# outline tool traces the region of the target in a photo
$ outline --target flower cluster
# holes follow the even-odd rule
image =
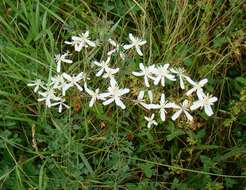
[[[131,74],[136,77],[143,77],[144,88],[147,88],[147,100],[145,97],[145,90],[140,90],[136,99],[130,101],[137,105],[141,105],[144,109],[152,111],[150,117],[146,116],[143,118],[148,122],[147,127],[149,128],[154,125],[159,125],[155,120],[155,112],[159,112],[161,121],[165,121],[167,117],[168,112],[172,109],[174,113],[171,117],[172,120],[177,120],[183,113],[190,122],[194,119],[190,112],[199,108],[204,109],[206,114],[210,116],[214,113],[211,107],[218,99],[204,92],[204,87],[208,81],[206,78],[197,82],[192,80],[186,73],[184,69],[180,68],[171,68],[170,64],[154,65],[144,65],[143,63],[139,63],[139,71],[133,71]],[[70,108],[66,103],[66,94],[72,87],[83,93],[87,94],[90,98],[89,107],[92,107],[97,101],[101,101],[104,106],[114,103],[121,108],[125,110],[126,106],[123,101],[123,97],[131,91],[127,88],[120,88],[116,76],[120,72],[120,68],[116,68],[111,65],[113,55],[118,55],[123,61],[127,61],[127,51],[132,49],[140,56],[144,56],[141,47],[147,43],[145,40],[134,36],[130,32],[129,37],[129,44],[122,44],[118,43],[111,38],[107,41],[112,48],[109,49],[106,59],[100,61],[94,60],[91,64],[96,67],[95,73],[95,77],[100,77],[108,80],[108,87],[106,91],[101,93],[99,87],[94,90],[90,87],[88,87],[89,78],[87,77],[87,73],[81,72],[76,74],[70,73],[66,73],[63,68],[63,64],[67,64],[71,65],[73,62],[71,53],[67,52],[55,55],[54,60],[56,64],[56,74],[46,83],[38,79],[28,84],[28,86],[34,87],[34,92],[39,94],[38,101],[44,101],[47,107],[58,106],[58,111],[61,112],[63,108]],[[80,52],[82,49],[89,48],[95,48],[100,45],[95,41],[91,40],[89,30],[84,33],[82,33],[77,36],[72,36],[71,41],[65,41],[65,44],[73,47],[76,52]],[[186,90],[185,97],[181,102],[174,102],[167,98],[164,91],[168,82],[178,82],[181,90]],[[159,97],[154,97],[152,91],[154,86],[163,89]],[[195,94],[197,99],[193,101]],[[186,88],[190,86],[190,90]]]

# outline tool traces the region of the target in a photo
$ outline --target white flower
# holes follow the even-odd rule
[[[155,114],[152,114],[151,117],[145,117],[147,116],[144,117],[146,121],[148,121],[147,127],[150,128],[151,128],[152,124],[153,125],[157,126],[159,124],[154,120]]]
[[[31,83],[28,83],[27,86],[34,87],[34,92],[36,93],[39,89],[40,87],[44,89],[46,89],[45,86],[44,82],[39,79],[36,80]]]
[[[112,68],[105,68],[106,73],[103,75],[103,78],[109,78],[111,82],[112,80],[115,84],[116,82],[116,81],[114,77],[114,76],[119,70],[119,68],[114,69]]]
[[[164,88],[165,84],[165,78],[169,79],[170,80],[174,81],[176,80],[174,75],[172,75],[168,69],[169,65],[170,64],[164,64],[163,66],[159,66],[153,70],[155,71],[153,72],[156,76],[154,80],[154,84],[156,85],[159,84],[160,80],[161,82],[161,84]]]
[[[194,82],[193,80],[188,77],[186,77],[187,81],[192,85],[193,85],[193,88],[192,88],[188,91],[186,93],[187,96],[191,95],[192,93],[196,91],[197,95],[197,96],[201,96],[203,92],[203,91],[202,87],[208,82],[208,78],[207,80],[206,78],[198,82]]]
[[[60,75],[57,75],[53,77],[51,77],[51,84],[53,87],[51,88],[58,89],[62,89],[63,85],[64,87],[65,81],[62,74],[58,74]]]
[[[99,94],[99,89],[98,88],[94,91],[93,91],[89,89],[88,88],[86,82],[84,86],[86,92],[91,96],[91,99],[89,103],[89,107],[92,107],[96,101],[97,100],[105,100],[105,98],[101,97],[101,94]]]
[[[151,107],[153,109],[160,109],[160,116],[162,121],[165,121],[166,117],[166,113],[167,113],[165,109],[168,108],[178,108],[178,106],[174,103],[169,103],[169,102],[165,100],[165,95],[163,94],[161,95],[160,104],[152,104]]]
[[[51,104],[51,106],[54,106],[59,105],[58,110],[59,114],[60,113],[62,112],[62,108],[63,106],[68,109],[71,108],[63,102],[65,102],[65,99],[63,98],[59,98],[61,99],[57,102]]]
[[[154,79],[152,75],[153,75],[153,72],[155,68],[155,65],[151,65],[147,67],[144,66],[142,62],[141,64],[140,62],[139,67],[141,71],[142,72],[132,72],[133,75],[138,76],[144,76],[144,82],[146,86],[146,87],[150,87],[148,79],[149,78],[153,80]]]
[[[125,55],[122,51],[121,53],[120,47],[121,45],[117,43],[113,40],[111,38],[107,41],[114,47],[115,47],[115,48],[111,50],[106,54],[109,56],[110,56],[115,53],[118,52],[120,53],[120,56],[122,60],[125,60]]]
[[[101,76],[105,70],[106,73],[106,69],[110,68],[109,67],[109,63],[111,58],[109,56],[106,61],[102,61],[100,62],[94,61],[93,63],[98,66],[102,68],[96,73],[97,78],[98,77]]]
[[[52,89],[49,89],[44,92],[39,92],[39,93],[42,97],[43,98],[39,98],[38,101],[45,101],[46,106],[50,108],[52,105],[51,106],[51,101],[53,100],[57,101],[61,99],[55,95],[54,89],[50,88]]]
[[[55,61],[57,65],[57,72],[59,73],[61,70],[61,64],[62,62],[69,63],[71,64],[72,62],[72,60],[66,58],[69,54],[69,52],[68,52],[64,54],[59,54],[55,55]]]
[[[179,68],[175,69],[171,68],[170,70],[171,72],[176,74],[179,78],[180,84],[181,89],[185,89],[183,78],[187,79],[186,78],[188,77],[184,74],[185,72],[186,71],[182,68]]]
[[[183,112],[185,114],[188,120],[192,121],[193,119],[193,118],[189,112],[188,113],[189,108],[189,104],[188,100],[184,100],[182,104],[179,106],[177,106],[177,108],[178,110],[173,114],[172,119],[173,120],[175,121]]]
[[[71,45],[75,47],[75,51],[80,52],[83,47],[87,48],[88,46],[95,47],[96,47],[96,43],[90,40],[89,35],[89,31],[84,32],[86,33],[82,33],[77,36],[72,36],[72,42],[65,41],[65,43]]]
[[[209,116],[213,115],[213,111],[211,107],[211,106],[215,104],[213,103],[216,102],[218,100],[217,97],[212,97],[212,95],[207,94],[206,96],[204,93],[202,93],[198,95],[199,100],[195,101],[193,104],[190,108],[191,110],[195,110],[201,107],[202,109],[204,106],[205,113]]]
[[[143,53],[141,51],[140,46],[144,45],[145,43],[146,45],[146,41],[133,36],[130,32],[129,34],[129,38],[131,42],[131,44],[125,45],[122,47],[127,50],[128,49],[135,47],[135,48],[137,52],[140,56],[143,56]]]
[[[122,95],[129,93],[130,90],[126,88],[122,89],[119,89],[119,88],[116,82],[111,80],[110,83],[110,87],[108,87],[108,92],[104,93],[101,94],[102,99],[103,98],[110,97],[109,99],[103,102],[103,105],[107,105],[113,102],[114,100],[116,104],[116,105],[120,106],[123,110],[124,109],[126,108],[124,104],[123,103],[120,98],[121,98]]]
[[[82,72],[77,75],[72,75],[72,76],[66,73],[63,73],[63,77],[67,80],[68,83],[65,83],[63,87],[63,96],[67,90],[71,87],[75,86],[79,89],[77,90],[83,91],[83,89],[80,85],[79,83],[81,79],[82,81],[83,77],[84,79],[83,72]]]

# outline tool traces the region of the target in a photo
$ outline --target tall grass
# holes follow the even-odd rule
[[[245,78],[246,64],[245,54],[246,46],[246,0],[201,0],[197,1],[179,0],[125,0],[70,1],[22,0],[1,0],[0,5],[0,134],[0,189],[144,189],[245,189],[246,168],[245,157],[246,134],[244,129],[246,125],[246,99]],[[144,47],[144,64],[169,63],[173,66],[184,67],[192,77],[198,80],[207,76],[210,82],[206,90],[219,97],[214,117],[208,118],[201,112],[197,112],[198,118],[191,124],[183,121],[175,122],[168,120],[149,131],[143,118],[144,112],[136,107],[129,107],[125,112],[113,106],[105,107],[99,104],[93,108],[89,108],[87,98],[78,93],[73,93],[69,99],[71,109],[59,114],[53,109],[47,109],[43,104],[36,101],[37,97],[26,84],[30,81],[37,78],[47,81],[55,69],[53,58],[55,54],[66,48],[63,43],[75,34],[90,29],[93,37],[103,40],[113,36],[121,41],[127,38],[129,32],[142,36],[148,41],[148,46]],[[137,68],[141,60],[137,58],[130,63],[114,62],[124,68],[120,82],[134,89],[139,87],[136,80],[123,74]],[[92,51],[78,56],[79,61],[67,69],[72,72],[89,69],[96,53]],[[92,85],[96,86],[100,85],[100,80],[94,79]],[[106,47],[98,50],[102,55],[106,55]],[[177,89],[169,89],[173,93],[177,93]]]

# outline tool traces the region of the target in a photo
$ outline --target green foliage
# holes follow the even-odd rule
[[[246,0],[240,0],[200,0],[196,1],[188,0],[158,0],[154,1],[148,0],[96,0],[77,1],[59,0],[1,0],[0,5],[0,167],[0,189],[48,189],[142,189],[205,189],[209,190],[232,189],[243,189],[246,185],[246,145],[246,87],[246,61],[245,57],[246,47]],[[201,117],[192,123],[188,123],[181,120],[174,123],[170,120],[152,129],[148,129],[143,119],[144,112],[137,108],[130,108],[124,112],[112,106],[106,108],[98,104],[93,108],[89,108],[87,99],[71,91],[70,104],[72,109],[59,114],[53,109],[46,109],[42,103],[36,102],[37,97],[26,85],[29,81],[38,78],[47,81],[55,67],[52,57],[64,47],[64,41],[74,34],[87,29],[91,30],[93,36],[105,40],[114,33],[120,40],[130,32],[143,35],[149,43],[145,48],[144,63],[163,63],[168,62],[173,66],[184,67],[196,79],[206,77],[211,81],[206,90],[217,96],[219,100],[215,109],[215,115],[209,118],[198,112]],[[82,58],[69,69],[74,72],[83,68],[89,68],[95,52],[86,58]],[[126,73],[136,68],[140,60],[136,58],[129,61],[130,63],[120,63]],[[122,79],[133,89],[138,87],[137,82],[122,73]],[[95,80],[91,86],[100,84],[100,80]],[[106,54],[106,47],[99,50],[102,54]],[[177,89],[170,89],[172,93],[178,94]]]

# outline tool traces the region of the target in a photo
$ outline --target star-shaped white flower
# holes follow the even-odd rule
[[[96,47],[96,43],[90,40],[89,35],[89,31],[84,32],[86,33],[82,33],[77,36],[72,36],[72,42],[65,41],[65,43],[71,45],[75,47],[75,51],[80,52],[83,47],[87,48],[88,46],[95,47]]]
[[[57,65],[57,71],[58,73],[61,72],[61,64],[62,62],[71,64],[73,61],[67,58],[66,58],[69,54],[69,52],[64,53],[66,54],[59,54],[55,55],[55,61]]]
[[[122,60],[125,60],[125,54],[121,51],[120,47],[122,46],[110,38],[108,41],[108,42],[115,48],[111,50],[106,54],[109,56],[110,56],[115,53],[119,53],[120,56]]]
[[[177,104],[177,108],[178,110],[173,114],[172,119],[173,120],[175,121],[179,116],[180,118],[180,116],[183,112],[186,116],[188,120],[192,121],[193,119],[192,115],[188,112],[189,110],[189,102],[188,100],[184,100],[182,104],[179,106]]]
[[[205,78],[198,82],[194,82],[193,80],[188,77],[186,77],[187,81],[194,87],[192,88],[186,92],[187,97],[188,96],[192,94],[192,93],[196,91],[197,95],[198,96],[202,96],[203,91],[203,87],[208,81],[209,80]]]
[[[159,109],[160,111],[160,116],[162,121],[165,121],[166,117],[166,112],[167,114],[166,108],[177,108],[178,110],[178,106],[175,103],[169,102],[165,100],[165,96],[163,93],[161,96],[160,103],[158,104],[152,104],[151,107],[153,109]]]
[[[63,106],[68,109],[71,108],[63,102],[65,102],[65,99],[63,98],[59,98],[61,99],[57,102],[51,104],[51,106],[54,106],[59,105],[58,110],[59,113],[63,112],[62,111]]]
[[[183,79],[187,79],[187,76],[185,74],[185,70],[183,68],[179,68],[175,69],[171,68],[170,71],[175,74],[179,77],[179,81],[181,89],[185,89],[185,87]]]
[[[139,55],[142,56],[143,56],[143,54],[140,48],[140,46],[144,46],[142,45],[146,44],[146,40],[143,40],[139,38],[135,37],[130,33],[129,34],[129,38],[131,42],[130,44],[126,45],[123,46],[124,50],[125,48],[126,50],[134,47]]]
[[[113,102],[115,102],[117,106],[122,107],[120,108],[125,109],[126,107],[121,100],[121,96],[125,94],[129,93],[130,90],[126,88],[122,89],[119,88],[116,82],[111,80],[110,83],[110,87],[108,87],[108,92],[104,93],[101,94],[102,99],[103,98],[110,97],[110,98],[103,102],[103,105],[107,105]]]
[[[114,75],[119,71],[119,68],[114,68],[116,69],[112,68],[105,68],[106,73],[101,77],[105,78],[109,78],[111,82],[112,80],[115,84],[116,82]]]
[[[146,86],[146,87],[150,87],[148,79],[149,79],[149,78],[153,80],[154,79],[153,77],[153,73],[155,69],[155,65],[152,65],[145,67],[142,62],[141,64],[140,62],[139,67],[141,71],[139,72],[132,72],[133,75],[138,76],[144,76],[144,82]]]
[[[89,89],[88,88],[86,82],[84,86],[86,92],[91,96],[91,99],[89,103],[89,107],[92,107],[96,101],[97,100],[104,100],[106,99],[102,97],[100,93],[99,95],[99,88],[98,88],[94,91],[93,91]]]
[[[66,73],[63,73],[63,77],[67,80],[67,83],[64,84],[63,89],[63,95],[65,95],[65,92],[71,87],[75,86],[79,89],[77,90],[83,91],[83,89],[80,85],[79,83],[83,78],[84,80],[84,75],[82,71],[81,73],[80,73],[77,75],[72,75],[72,76]]]
[[[149,128],[153,127],[151,126],[153,125],[157,126],[159,124],[154,120],[155,114],[152,114],[151,117],[145,117],[147,116],[144,117],[147,122],[148,122],[147,127]]]
[[[27,86],[34,87],[34,92],[36,93],[39,89],[40,87],[44,89],[46,89],[45,86],[44,82],[39,79],[36,80],[31,83],[28,83]]]
[[[165,78],[169,79],[170,80],[174,81],[176,80],[174,75],[172,75],[168,69],[169,65],[170,64],[164,64],[163,66],[159,66],[153,70],[155,71],[153,72],[156,76],[154,80],[154,84],[156,85],[160,84],[158,83],[161,82],[161,84],[164,88],[165,84]]]
[[[65,81],[62,74],[59,74],[53,77],[51,77],[51,84],[49,85],[52,85],[52,88],[57,89],[62,89],[63,85],[64,87]]]
[[[215,104],[214,103],[218,100],[217,97],[212,97],[214,96],[207,94],[206,96],[204,93],[200,93],[202,94],[199,94],[198,98],[200,98],[196,101],[192,103],[194,104],[190,107],[191,110],[195,110],[199,108],[204,108],[206,114],[209,116],[213,115],[213,111],[211,106]]]
[[[106,73],[106,69],[110,68],[109,67],[109,63],[111,58],[109,56],[106,61],[102,61],[100,62],[94,61],[93,64],[98,65],[96,66],[100,67],[100,69],[96,74],[97,77],[101,76],[105,71]]]
[[[55,95],[54,89],[50,88],[51,89],[48,89],[44,92],[39,92],[39,93],[42,97],[43,98],[39,98],[38,101],[45,101],[46,106],[50,108],[52,106],[51,103],[52,100],[57,101],[58,101],[61,99]]]

